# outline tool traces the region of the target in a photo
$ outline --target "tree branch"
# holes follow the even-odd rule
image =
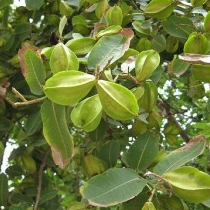
[[[14,102],[12,101],[8,98],[4,99],[8,102],[15,108],[19,107],[20,106],[25,106],[35,104],[41,102],[47,98],[46,96],[39,98],[28,101],[23,95],[14,88],[12,88],[12,92],[19,98],[23,101],[21,102]]]
[[[42,184],[43,178],[42,180],[43,176],[43,170],[46,164],[47,156],[48,156],[48,152],[47,152],[44,157],[42,164],[40,165],[39,174],[37,193],[36,200],[34,205],[34,209],[32,210],[38,210],[39,203],[42,189]]]
[[[190,138],[186,132],[177,121],[174,117],[171,111],[170,107],[167,103],[167,102],[160,100],[159,99],[157,105],[162,112],[166,114],[165,115],[171,123],[175,124],[180,130],[180,135],[185,142],[189,142],[190,140]]]

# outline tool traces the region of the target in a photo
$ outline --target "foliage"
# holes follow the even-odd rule
[[[2,168],[0,175],[0,208],[9,210],[18,209],[50,209],[83,210],[87,209],[136,210],[142,209],[159,210],[183,210],[192,209],[204,210],[210,208],[210,124],[209,120],[210,108],[209,92],[210,71],[210,0],[165,0],[118,0],[25,0],[26,6],[15,7],[12,0],[0,0],[0,153],[0,161]],[[3,170],[9,146],[13,148],[8,160],[7,169]]]

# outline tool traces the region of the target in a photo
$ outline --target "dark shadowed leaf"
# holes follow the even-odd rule
[[[9,194],[8,187],[8,181],[7,176],[3,173],[1,173],[0,176],[0,206],[4,206],[7,204],[8,192]]]
[[[25,39],[29,38],[30,35],[32,31],[32,27],[30,23],[21,23],[15,26],[17,27],[14,28],[15,32],[15,34],[19,39],[21,41],[25,40]]]
[[[87,182],[80,188],[80,191],[83,197],[88,200],[91,205],[104,207],[108,206],[112,206],[122,202],[124,202],[131,199],[142,191],[145,186],[147,182],[146,180],[139,177],[139,175],[132,170],[131,169],[119,168],[113,168],[115,169],[111,169],[104,173],[100,175],[98,175],[92,178]]]
[[[29,10],[39,10],[42,5],[44,4],[44,0],[25,0],[26,6]]]
[[[126,155],[126,163],[132,168],[138,171],[144,171],[152,162],[156,156],[158,152],[158,140],[156,137],[149,133],[144,133],[146,134],[139,135],[138,137],[135,141],[130,147]]]

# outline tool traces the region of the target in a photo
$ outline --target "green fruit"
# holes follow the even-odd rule
[[[137,101],[133,93],[128,89],[121,85],[112,82],[101,80],[99,80],[96,86],[99,97],[104,110],[108,116],[114,119],[119,120],[129,120],[135,117],[138,113],[139,108],[138,105]]]
[[[99,158],[97,158],[97,157],[90,154],[90,155],[85,156],[83,162],[83,168],[87,175],[91,177],[98,174],[103,173],[107,168],[107,166],[105,162]]]
[[[24,167],[27,172],[32,174],[36,172],[36,163],[34,159],[30,156],[26,155],[22,155],[24,156],[21,156],[21,159]]]
[[[146,50],[148,51],[143,51],[138,55],[136,59],[135,66],[136,77],[139,81],[143,81],[149,78],[158,66],[160,62],[160,57],[158,53],[156,51],[152,50]]]
[[[151,202],[146,202],[141,210],[156,210],[156,209],[153,203]]]
[[[99,124],[101,120],[102,114],[102,106],[100,101],[98,95],[95,95],[85,99],[77,104],[74,108],[71,113],[71,119],[75,126],[81,128],[87,132],[90,132],[96,129]]]
[[[106,22],[107,20],[108,25],[120,25],[120,26],[122,25],[123,17],[122,11],[120,7],[115,5],[116,6],[111,7],[107,12],[105,16]]]
[[[175,193],[181,198],[188,202],[193,203],[200,203],[208,199],[210,199],[210,175],[199,170],[193,167],[187,166],[185,166],[164,174],[163,177],[166,180],[172,185],[174,193]]]
[[[147,124],[144,122],[138,119],[135,119],[134,123],[133,123],[131,131],[133,136],[139,136],[137,135],[142,134],[145,133],[147,130]]]
[[[62,43],[60,43],[56,45],[53,50],[50,57],[50,67],[53,73],[53,74],[57,73],[61,71],[72,70],[78,70],[79,68],[79,62],[75,54],[67,47]]]
[[[209,33],[210,31],[210,11],[209,11],[206,16],[204,20],[204,25],[205,31]]]
[[[97,18],[100,19],[108,8],[109,8],[109,5],[107,0],[103,0],[99,1],[99,2],[96,7],[95,12]]]
[[[169,35],[166,40],[166,52],[171,53],[172,53],[176,52],[179,46],[179,42],[177,38]]]
[[[64,1],[61,1],[59,6],[60,12],[63,16],[69,17],[74,13],[74,9],[69,6],[69,4]]]
[[[73,71],[63,71],[53,75],[50,79],[47,80],[45,84],[44,91],[47,97],[54,102],[61,105],[69,105],[73,106],[81,100],[88,94],[95,84],[96,80],[94,76],[89,74],[84,73],[79,71],[75,71],[71,70]]]
[[[161,124],[162,122],[162,118],[159,112],[157,111],[153,111],[149,114],[148,121],[148,127],[149,129],[153,128],[160,129]]]
[[[151,82],[146,82],[144,86],[144,93],[139,102],[139,106],[144,109],[148,112],[151,112],[155,106],[157,102],[158,93],[157,90],[157,85],[156,87],[155,83]]]
[[[137,50],[140,52],[145,51],[152,49],[152,45],[151,41],[146,38],[141,38],[137,44],[136,49]]]
[[[207,0],[190,0],[190,4],[191,3],[193,7],[202,7],[204,3],[206,3]]]
[[[184,53],[189,53],[204,54],[208,53],[209,49],[209,42],[206,37],[205,35],[195,32],[193,32],[189,37],[185,43],[184,48]]]

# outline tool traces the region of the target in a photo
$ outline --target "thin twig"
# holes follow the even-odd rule
[[[187,133],[181,126],[179,123],[174,117],[171,111],[171,109],[167,102],[162,100],[158,100],[158,103],[157,104],[161,111],[165,113],[165,115],[171,123],[175,124],[180,130],[180,135],[185,142],[189,142],[190,140],[190,138]]]
[[[16,96],[22,100],[22,102],[14,102],[12,101],[8,98],[4,99],[8,102],[15,108],[19,107],[20,106],[25,106],[35,104],[43,101],[47,98],[46,96],[39,98],[34,99],[29,101],[18,91],[14,88],[12,88],[13,94],[14,92]]]
[[[121,74],[118,76],[126,78],[132,81],[136,84],[140,85],[142,83],[140,82],[134,77],[130,74]]]
[[[38,210],[39,203],[42,189],[43,174],[43,170],[46,164],[47,156],[48,156],[48,152],[47,152],[44,157],[42,164],[41,163],[39,171],[38,184],[37,193],[36,200],[34,205],[34,209],[32,210]]]

